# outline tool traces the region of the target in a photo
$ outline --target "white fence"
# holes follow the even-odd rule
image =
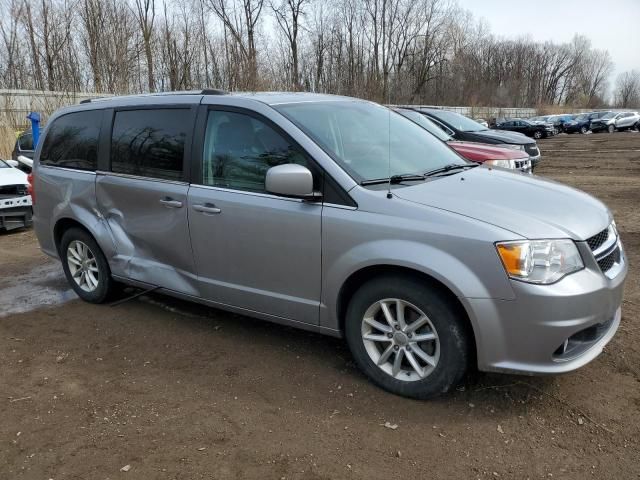
[[[6,90],[0,89],[0,123],[18,130],[26,128],[29,124],[26,118],[29,112],[36,111],[40,113],[44,122],[49,115],[59,107],[76,104],[83,100],[88,99],[110,96],[110,94],[102,94],[79,92],[40,91],[32,90]],[[497,117],[516,118],[529,118],[537,115],[538,111],[534,108],[473,107],[459,106],[409,105],[413,107],[425,107],[442,109],[452,111],[477,119],[482,118],[486,120]],[[570,113],[579,113],[588,112],[594,110],[574,109]]]
[[[0,89],[0,125],[2,123],[18,130],[26,128],[30,123],[25,117],[32,111],[40,112],[43,122],[54,111],[61,107],[79,103],[82,100],[106,96],[102,94],[75,92],[39,91],[31,90],[8,90]]]

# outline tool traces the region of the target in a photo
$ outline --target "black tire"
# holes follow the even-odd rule
[[[542,132],[537,130],[538,131],[535,131],[533,136],[535,139],[539,139],[543,137],[543,133]]]
[[[115,283],[111,276],[109,265],[102,251],[91,235],[81,228],[69,228],[62,236],[59,247],[59,254],[67,281],[79,297],[86,302],[98,304],[103,303],[109,299],[116,290]],[[69,245],[75,241],[79,241],[86,245],[89,249],[94,259],[98,270],[97,275],[97,285],[93,291],[87,291],[80,287],[72,275],[67,257]]]
[[[613,133],[616,131],[616,127],[613,125],[609,125],[607,129],[608,133],[612,134]]]
[[[347,342],[357,365],[373,383],[390,392],[401,396],[419,399],[427,399],[447,392],[461,381],[467,370],[470,359],[470,334],[458,308],[440,291],[431,287],[427,283],[407,276],[384,276],[373,279],[361,286],[352,297],[347,309],[345,321],[345,334]],[[431,372],[424,378],[413,381],[398,380],[377,366],[367,351],[362,336],[363,319],[366,311],[379,300],[395,298],[411,303],[420,309],[429,319],[438,336],[439,346],[439,360]]]
[[[586,126],[582,126],[580,129],[580,133],[582,134],[586,134],[589,130]]]

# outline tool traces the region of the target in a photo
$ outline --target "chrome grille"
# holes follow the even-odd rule
[[[608,239],[608,228],[587,239],[587,242],[592,251],[596,250],[605,243]]]
[[[596,260],[602,272],[605,273],[612,268],[615,264],[620,262],[620,251],[617,246],[612,252],[605,256]]]
[[[615,228],[612,223],[608,228],[590,237],[586,240],[591,250],[600,269],[605,275],[617,265],[621,263],[622,259],[622,255]]]

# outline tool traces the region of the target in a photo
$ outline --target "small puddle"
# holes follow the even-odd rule
[[[52,306],[61,304],[78,297],[74,291],[70,289],[64,275],[62,267],[57,261],[33,268],[29,273],[16,276],[10,279],[5,278],[0,292],[0,318],[12,314],[28,312],[46,306]]]

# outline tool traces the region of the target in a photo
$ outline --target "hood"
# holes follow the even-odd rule
[[[575,240],[585,240],[606,228],[613,221],[610,212],[602,202],[583,192],[549,180],[511,172],[503,169],[480,166],[461,173],[395,190],[393,194],[402,199],[424,205],[445,210],[476,219],[510,231],[520,236],[531,239],[542,238],[571,238]]]
[[[462,156],[470,160],[478,162],[483,162],[489,160],[506,160],[527,159],[528,155],[525,151],[502,147],[495,145],[484,144],[471,142],[455,141],[449,141],[448,144]]]
[[[0,168],[0,186],[12,185],[21,184],[28,184],[27,175],[23,172],[15,168],[11,167],[12,168]]]
[[[520,133],[501,130],[490,129],[473,132],[465,132],[466,137],[481,143],[501,143],[516,144],[518,145],[534,143],[531,139]]]

